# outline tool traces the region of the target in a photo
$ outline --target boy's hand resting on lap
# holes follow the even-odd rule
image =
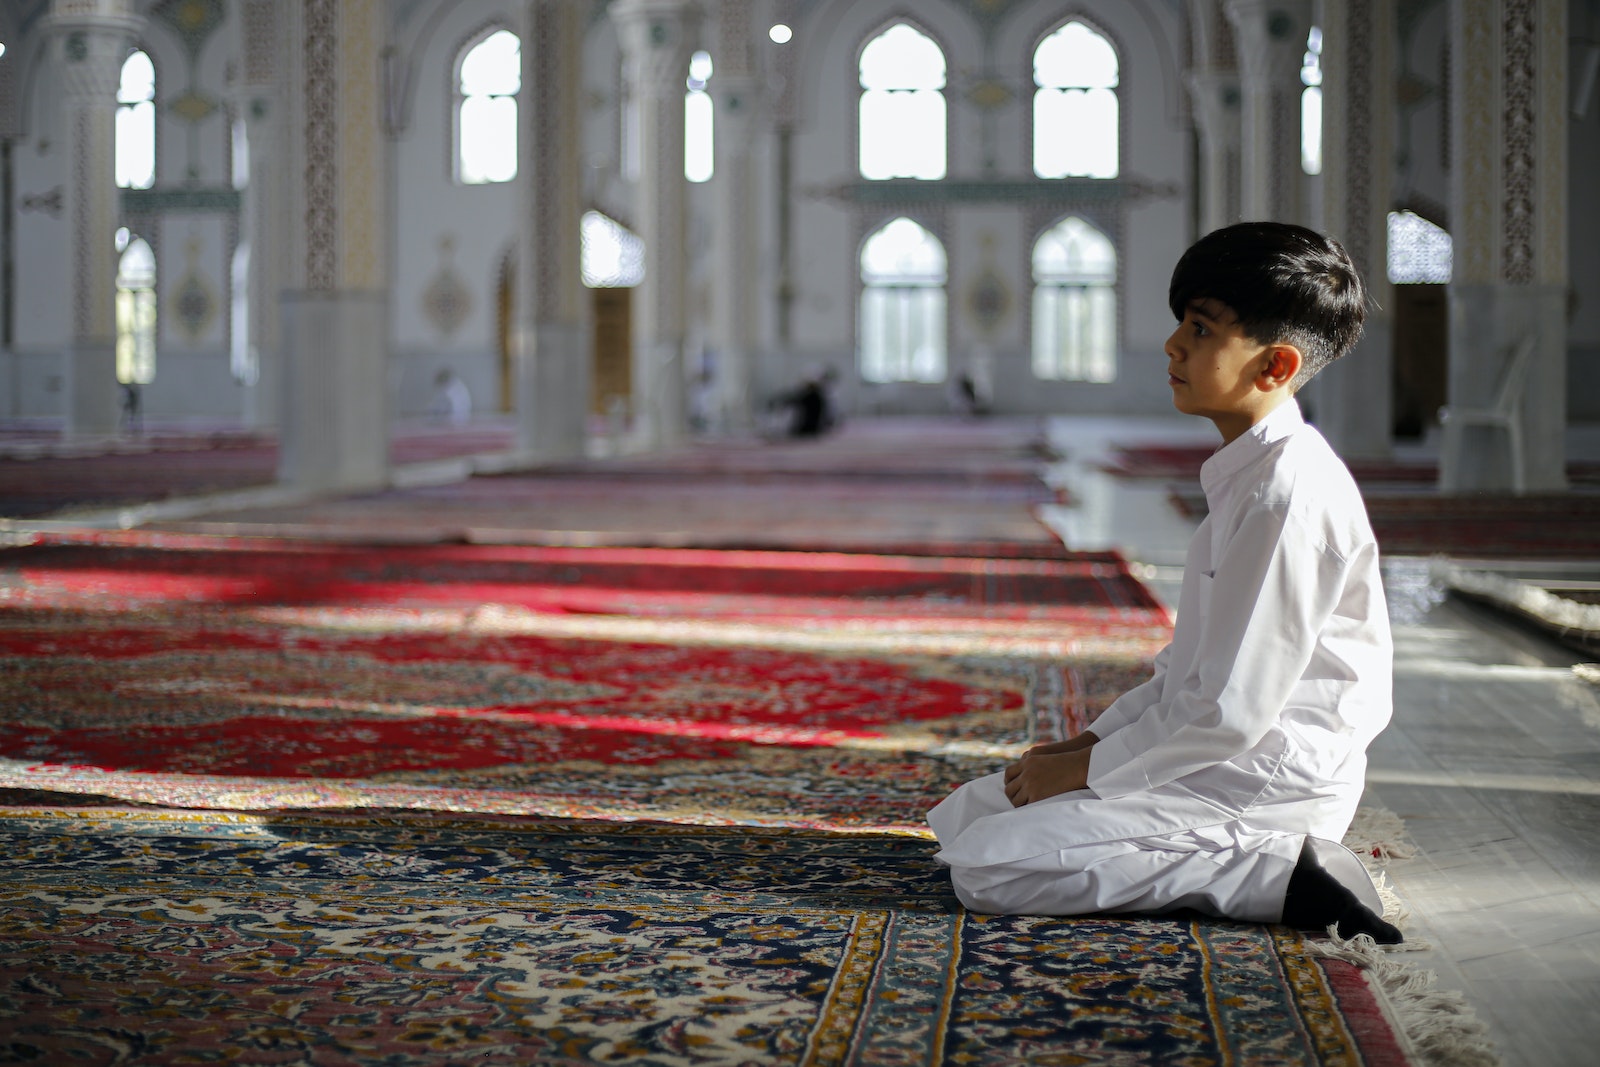
[[[1005,792],[1013,805],[1018,807],[1063,793],[1086,788],[1090,750],[1098,738],[1090,731],[1068,740],[1033,747],[1018,761],[1005,769]]]

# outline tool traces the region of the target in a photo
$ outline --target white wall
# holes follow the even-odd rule
[[[1172,7],[1147,1],[1076,7],[1041,1],[1017,5],[986,32],[966,5],[939,0],[909,6],[888,0],[834,0],[817,5],[798,28],[800,118],[793,142],[795,313],[790,351],[770,351],[757,372],[757,394],[779,390],[822,363],[844,370],[845,394],[876,410],[930,411],[946,407],[946,385],[863,386],[854,374],[859,242],[900,210],[855,205],[826,195],[830,189],[856,182],[857,55],[868,39],[898,18],[908,17],[944,49],[949,73],[947,92],[949,182],[987,178],[1031,182],[1032,53],[1039,39],[1077,15],[1109,35],[1122,61],[1120,177],[1166,187],[1165,193],[1119,208],[1100,205],[1086,213],[1118,242],[1123,272],[1120,296],[1122,373],[1113,385],[1044,382],[1033,379],[1029,352],[1032,241],[1070,210],[1066,205],[943,199],[908,211],[942,240],[949,260],[949,365],[954,375],[976,360],[992,365],[996,409],[1005,411],[1164,410],[1171,402],[1158,373],[1160,345],[1170,329],[1165,294],[1172,265],[1191,239],[1186,223],[1187,141],[1178,107],[1179,19]],[[1009,310],[992,331],[985,332],[969,310],[974,287],[991,272],[1003,278]],[[983,79],[1001,82],[1013,92],[1009,103],[993,112],[986,142],[984,114],[966,94]]]
[[[501,405],[496,310],[498,276],[504,256],[514,245],[521,204],[519,182],[479,185],[459,185],[454,178],[454,78],[462,49],[495,27],[522,34],[522,6],[510,0],[463,0],[438,7],[439,16],[408,58],[414,83],[407,126],[393,146],[395,231],[391,308],[394,350],[392,364],[393,410],[402,417],[427,411],[437,371],[452,368],[469,384],[476,412],[495,410]],[[424,294],[448,263],[467,293],[468,310],[463,322],[453,330],[442,329],[425,313]],[[435,7],[420,6],[415,17],[428,17]],[[453,242],[452,253],[442,246]]]

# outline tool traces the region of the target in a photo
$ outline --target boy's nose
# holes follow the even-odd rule
[[[1172,360],[1182,360],[1181,348],[1178,343],[1179,337],[1179,329],[1175,329],[1165,342],[1163,348],[1164,353]]]

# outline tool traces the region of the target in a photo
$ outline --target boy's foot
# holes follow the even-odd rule
[[[1348,939],[1360,934],[1370,935],[1377,944],[1401,944],[1404,939],[1400,931],[1360,900],[1353,891],[1328,872],[1318,860],[1311,838],[1307,838],[1289,882],[1284,903],[1282,922],[1300,929],[1324,929],[1333,925],[1340,937]]]

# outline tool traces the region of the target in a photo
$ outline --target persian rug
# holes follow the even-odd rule
[[[1051,919],[971,915],[958,907],[926,841],[913,836],[415,816],[247,815],[12,805],[0,808],[0,1055],[15,1061],[86,1064],[215,1062],[418,1065],[493,1062],[540,1064],[1255,1064],[1398,1065],[1410,1062],[1383,998],[1354,965],[1313,955],[1299,935],[1282,928],[1187,918]]]
[[[1167,627],[1167,615],[1120,563],[645,550],[319,546],[112,533],[41,536],[0,556],[0,785],[217,809],[396,808],[859,829],[918,828],[929,804],[1021,743],[1069,735],[1142,676]]]

